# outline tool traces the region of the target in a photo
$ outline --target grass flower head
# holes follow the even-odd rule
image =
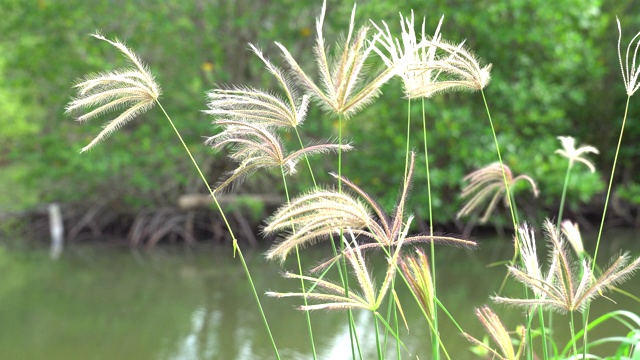
[[[637,56],[640,45],[640,31],[635,35],[627,47],[624,62],[623,61],[621,53],[621,44],[622,32],[619,19],[616,17],[619,32],[618,47],[617,45],[620,66],[625,87],[628,96],[632,96],[640,87],[640,83],[637,81],[640,74],[640,64],[636,64]],[[632,55],[631,68],[629,65],[629,59],[632,46],[635,40],[636,44]]]
[[[156,83],[153,76],[135,53],[119,40],[109,40],[99,33],[94,33],[93,37],[107,42],[121,51],[126,58],[132,63],[132,67],[109,72],[104,72],[87,76],[75,85],[78,94],[66,107],[66,112],[70,113],[82,109],[93,109],[78,117],[77,121],[86,121],[116,110],[125,109],[117,117],[106,123],[103,129],[89,144],[82,148],[80,152],[85,152],[133,119],[153,107],[162,92]]]
[[[495,296],[493,300],[500,303],[531,308],[540,306],[562,313],[577,311],[582,312],[593,299],[608,289],[628,279],[640,266],[640,256],[631,262],[628,252],[613,258],[608,268],[597,277],[592,270],[591,263],[588,259],[579,260],[568,250],[564,236],[557,231],[553,223],[547,219],[544,226],[550,250],[549,268],[545,276],[540,271],[532,272],[527,267],[508,266],[510,275],[541,296],[534,299],[520,299]]]
[[[595,147],[588,145],[583,145],[576,149],[575,146],[575,139],[572,137],[562,136],[558,137],[562,144],[562,149],[555,150],[555,153],[559,154],[565,157],[569,160],[569,165],[571,168],[576,161],[577,161],[582,163],[588,167],[593,174],[595,171],[595,167],[589,160],[582,156],[583,154],[592,153],[599,154],[599,151]]]
[[[377,202],[359,187],[342,176],[342,184],[349,191],[344,191],[318,189],[294,199],[288,204],[277,210],[275,214],[267,220],[268,225],[264,229],[265,233],[272,234],[285,231],[284,239],[272,247],[267,254],[267,258],[284,261],[289,252],[293,250],[298,246],[304,246],[334,234],[341,229],[350,228],[355,235],[370,239],[372,243],[360,245],[361,250],[383,246],[389,247],[396,245],[399,239],[405,218],[405,206],[408,195],[413,169],[415,154],[412,153],[409,169],[406,179],[392,216],[388,216]],[[404,240],[406,244],[432,241],[467,247],[475,247],[475,242],[450,236],[434,236],[427,234],[408,235]],[[337,179],[338,175],[332,174]]]
[[[311,92],[324,108],[339,116],[350,117],[372,102],[380,93],[380,87],[394,74],[392,69],[388,69],[374,76],[367,74],[368,68],[365,63],[374,46],[367,43],[368,26],[364,26],[356,31],[354,25],[356,7],[353,8],[348,32],[345,40],[337,45],[338,52],[332,56],[327,54],[327,49],[322,30],[326,9],[326,0],[324,0],[320,16],[316,20],[317,36],[315,50],[316,61],[319,68],[321,86],[316,85],[282,44],[276,42],[286,60],[303,87]]]
[[[577,255],[580,256],[584,256],[585,252],[579,228],[577,223],[574,223],[568,220],[564,220],[561,224],[562,231],[566,239],[567,239]]]
[[[248,176],[260,169],[282,169],[285,175],[296,173],[296,164],[304,157],[320,153],[337,152],[340,147],[344,151],[352,150],[351,146],[347,144],[340,145],[323,143],[313,144],[291,153],[287,153],[280,139],[267,127],[256,124],[233,120],[217,120],[216,124],[224,128],[223,132],[209,138],[205,143],[218,150],[227,146],[231,148],[230,158],[239,163],[238,167],[227,174],[227,179],[216,185],[215,192],[220,192],[226,189],[231,185],[239,184]]]
[[[471,197],[457,214],[457,218],[469,215],[482,205],[488,197],[492,197],[483,215],[479,221],[482,223],[486,222],[500,199],[503,198],[506,207],[508,204],[508,199],[506,196],[506,188],[502,170],[499,163],[493,163],[485,167],[475,171],[462,178],[469,183],[462,189],[461,198]],[[531,186],[534,196],[537,197],[539,193],[535,181],[527,175],[522,174],[514,178],[510,169],[507,165],[503,165],[506,178],[509,188],[513,188],[514,184],[521,180],[527,181]]]
[[[434,93],[423,91],[437,81],[441,71],[436,71],[429,67],[429,63],[435,60],[436,52],[436,47],[427,42],[428,38],[425,32],[425,18],[422,23],[421,39],[418,39],[415,30],[413,10],[410,18],[400,15],[401,35],[401,40],[392,36],[387,24],[383,21],[384,29],[372,22],[373,26],[378,30],[377,44],[387,52],[385,53],[377,45],[374,49],[388,68],[395,68],[395,73],[402,78],[406,96],[410,99],[424,97],[430,97]],[[444,17],[440,21],[431,40],[437,42],[441,39],[440,30]]]
[[[420,305],[427,315],[428,317],[432,319],[434,314],[434,300],[435,290],[433,284],[433,280],[428,259],[423,250],[417,249],[415,256],[403,257],[399,262],[401,270],[405,277],[413,293],[417,296]]]
[[[282,70],[272,64],[255,45],[250,45],[251,49],[264,63],[268,71],[276,78],[284,92],[285,98],[268,92],[253,88],[236,86],[228,89],[216,89],[208,92],[207,96],[209,100],[207,113],[220,118],[260,124],[260,125],[293,128],[301,124],[305,119],[309,103],[309,97],[305,95],[301,97],[293,86],[290,80]]]
[[[469,49],[465,46],[464,41],[456,45],[445,40],[435,39],[428,41],[428,45],[435,47],[435,53],[432,59],[423,64],[417,65],[425,70],[433,71],[438,75],[437,80],[429,83],[425,83],[421,91],[425,94],[431,96],[438,93],[450,91],[475,91],[484,89],[489,83],[491,79],[491,64],[486,65]]]
[[[487,351],[492,354],[491,359],[516,360],[520,359],[525,343],[525,338],[526,330],[523,326],[519,326],[519,337],[518,341],[519,345],[517,351],[514,351],[512,338],[497,315],[486,305],[481,308],[475,308],[476,315],[483,325],[493,340],[498,345],[500,352],[491,348],[486,344],[467,334],[463,333],[466,338],[473,343],[483,348]]]
[[[397,243],[393,254],[387,258],[387,270],[381,286],[377,287],[371,275],[364,258],[361,246],[355,240],[356,236],[349,227],[348,232],[354,244],[344,239],[346,257],[359,286],[358,290],[349,289],[348,295],[345,295],[345,289],[342,285],[318,278],[286,272],[284,278],[301,279],[315,285],[317,289],[323,290],[325,292],[311,292],[289,293],[267,292],[267,296],[280,297],[304,297],[309,300],[315,300],[321,302],[320,304],[301,306],[299,310],[318,310],[323,309],[334,310],[355,309],[359,308],[375,312],[380,306],[389,289],[396,272],[398,259],[402,245],[407,233],[411,219],[410,218]]]

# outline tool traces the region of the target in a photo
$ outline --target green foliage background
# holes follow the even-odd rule
[[[310,73],[315,74],[312,48],[315,34],[315,16],[319,13],[322,1],[268,0],[124,1],[32,1],[6,0],[0,5],[4,20],[0,21],[0,184],[0,212],[22,210],[50,201],[73,203],[115,202],[126,208],[173,205],[180,194],[205,191],[170,127],[157,108],[140,117],[86,155],[77,152],[99,132],[101,124],[95,122],[80,126],[64,113],[64,107],[72,95],[73,81],[85,74],[117,68],[125,62],[114,48],[86,36],[97,30],[126,41],[148,64],[164,91],[162,103],[173,117],[197,160],[206,167],[211,183],[232,166],[222,154],[214,154],[201,143],[216,131],[205,114],[205,91],[226,84],[242,84],[277,90],[275,83],[248,50],[247,42],[258,44],[278,65],[284,66],[272,42],[283,42]],[[385,20],[393,30],[399,31],[398,12],[407,14],[413,9],[418,20],[426,16],[426,29],[434,29],[441,15],[446,14],[442,31],[446,39],[466,42],[485,62],[493,64],[492,79],[486,93],[506,163],[518,174],[525,172],[537,180],[542,195],[536,201],[525,188],[518,197],[519,204],[531,215],[552,214],[538,209],[557,210],[567,161],[552,152],[561,145],[555,136],[568,135],[601,149],[601,155],[593,158],[599,170],[594,176],[578,165],[571,180],[568,204],[574,213],[591,212],[590,204],[598,204],[610,171],[626,98],[616,54],[617,33],[615,15],[621,19],[625,45],[640,28],[637,7],[633,1],[563,0],[555,2],[523,0],[495,1],[406,1],[399,9],[397,0],[358,1],[357,24]],[[452,222],[460,205],[458,197],[463,175],[497,160],[481,96],[477,93],[450,93],[425,101],[431,157],[436,222]],[[386,85],[380,100],[347,122],[346,135],[358,150],[345,155],[345,174],[380,199],[385,206],[392,207],[403,175],[407,107],[398,78]],[[621,200],[638,206],[639,152],[634,140],[640,134],[638,97],[633,99],[616,180]],[[347,29],[352,3],[329,0],[324,33],[330,44]],[[307,141],[336,136],[336,122],[313,107],[302,129]],[[419,155],[412,204],[418,216],[426,219],[426,178],[422,170],[425,158]],[[237,191],[263,193],[279,187],[279,177],[257,174]],[[412,102],[412,147],[422,154],[421,102]],[[319,174],[336,169],[334,157],[312,160]],[[295,181],[297,192],[310,187],[309,179],[302,167]],[[322,183],[330,183],[328,176],[321,176]]]

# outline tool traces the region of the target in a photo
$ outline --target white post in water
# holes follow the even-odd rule
[[[58,259],[62,253],[63,249],[63,239],[64,229],[60,207],[58,203],[49,204],[48,208],[50,227],[51,238],[50,257],[53,259]]]

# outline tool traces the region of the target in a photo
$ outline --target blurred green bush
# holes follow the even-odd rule
[[[0,186],[0,211],[27,209],[39,202],[117,202],[133,208],[174,204],[180,194],[204,191],[170,128],[157,109],[141,116],[88,154],[78,155],[78,150],[100,131],[98,121],[81,126],[64,114],[64,106],[71,96],[73,80],[90,73],[120,67],[125,61],[110,47],[87,36],[97,30],[126,41],[145,60],[163,88],[163,101],[200,164],[205,164],[211,184],[231,166],[222,154],[213,154],[202,144],[204,136],[214,135],[211,119],[200,112],[206,108],[204,92],[218,85],[243,84],[276,90],[276,84],[247,49],[248,41],[257,44],[278,64],[283,66],[273,42],[283,42],[310,73],[314,73],[313,52],[316,18],[322,2],[283,0],[141,1],[31,1],[5,0],[0,28]],[[516,174],[527,173],[537,181],[542,195],[535,201],[526,189],[517,197],[518,203],[530,216],[552,216],[558,205],[566,168],[565,160],[552,152],[561,146],[555,136],[566,135],[601,149],[601,156],[592,158],[600,170],[593,175],[584,168],[573,173],[567,204],[576,213],[601,193],[608,178],[626,99],[616,54],[617,32],[614,15],[619,16],[628,40],[640,27],[637,4],[630,0],[605,3],[599,0],[525,1],[406,1],[400,9],[396,0],[359,1],[357,16],[359,23],[386,21],[392,29],[399,30],[398,13],[408,14],[413,7],[418,19],[426,16],[426,29],[434,28],[444,13],[443,37],[456,42],[464,40],[485,62],[493,64],[492,79],[486,93],[505,161]],[[497,160],[486,113],[479,93],[450,93],[425,101],[436,222],[451,223],[458,209],[461,180],[465,174]],[[393,79],[378,102],[347,122],[346,135],[358,151],[345,154],[345,174],[388,207],[392,206],[403,175],[407,108],[398,79]],[[633,136],[640,135],[640,123],[631,121],[627,124],[616,184],[639,185],[640,149],[634,146]],[[331,44],[348,25],[352,3],[329,0],[324,34]],[[302,129],[307,140],[336,136],[336,123],[313,107]],[[411,205],[421,220],[426,218],[426,180],[423,155],[419,155]],[[281,179],[258,174],[237,189],[242,192],[270,193]],[[412,102],[411,146],[422,154],[422,103]],[[318,173],[326,173],[336,167],[331,157],[311,160]],[[310,186],[309,176],[301,168],[294,189],[300,192]],[[632,105],[631,119],[637,118],[640,108]],[[618,194],[635,201],[635,191]],[[319,177],[322,183],[331,183],[327,175]]]

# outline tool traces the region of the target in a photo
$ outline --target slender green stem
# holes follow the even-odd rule
[[[340,263],[339,261],[339,265],[335,267],[337,268],[339,277],[346,288],[346,291],[348,295],[348,281],[346,278],[347,275],[346,270],[346,264]],[[307,154],[304,154],[304,157],[315,189],[319,189],[309,160]],[[350,334],[351,338],[355,333],[355,324],[352,316],[348,316],[349,322]],[[338,253],[333,236],[332,234],[330,242],[334,256],[338,256]],[[296,134],[300,145],[301,150],[304,146],[301,137],[297,128],[294,128]],[[341,252],[343,249],[342,240],[340,240],[341,248]],[[339,157],[341,157],[341,147],[339,147]],[[359,345],[356,337],[356,345],[359,350]],[[355,358],[355,353],[356,352],[352,351],[353,358]],[[341,187],[341,179],[339,179],[339,187]],[[339,172],[341,172],[341,165],[339,165]],[[339,158],[339,164],[341,164],[341,158]],[[351,342],[353,351],[353,339]],[[342,144],[341,139],[339,144]]]
[[[491,128],[494,141],[498,157],[502,172],[505,189],[511,214],[514,231],[516,239],[519,238],[518,231],[518,227],[517,214],[515,208],[514,203],[509,186],[506,175],[498,141],[493,122],[491,116],[487,101],[483,90],[480,90],[482,96],[489,121]],[[514,257],[510,260],[510,264],[514,264],[518,256],[519,251],[518,247],[519,247],[518,241],[514,241]],[[499,295],[505,286],[506,282],[507,275],[503,281],[498,292]]]
[[[428,324],[431,332],[437,334],[437,342],[442,349],[445,356],[448,360],[452,360],[451,359],[438,334],[435,330],[431,317],[427,313],[416,293],[414,292],[407,279],[405,275],[396,263],[396,270],[406,285]],[[439,301],[434,296],[434,303],[442,308],[456,326],[460,332],[464,332],[458,324],[453,317]],[[383,247],[380,248],[384,251],[388,258],[391,258],[391,256],[387,249]]]
[[[539,324],[541,333],[542,347],[543,357],[544,359],[548,359],[547,339],[546,336],[545,323],[542,305],[538,307]]]
[[[396,327],[395,328],[396,333],[398,332],[397,311],[392,311],[395,304],[395,300],[392,296],[387,303],[386,320],[387,323],[393,323],[391,317],[391,316],[395,314],[394,319]],[[391,331],[390,327],[385,329],[383,340],[384,347],[383,350],[386,355],[387,352],[386,348],[388,341],[388,336]],[[391,281],[390,292],[392,292],[395,288],[395,276]]]
[[[597,238],[592,264],[592,273],[596,266],[596,262],[600,243],[604,226],[609,201],[618,157],[621,145],[625,126],[628,114],[629,105],[631,96],[628,96],[625,107],[625,111],[617,145],[610,177],[602,216]],[[590,309],[590,304],[588,304],[585,312],[584,327],[584,347],[585,349],[583,353],[586,352],[588,322],[588,317]]]
[[[406,142],[405,161],[404,174],[403,179],[406,179],[407,174],[408,170],[409,161],[410,145],[410,133],[411,111],[411,101],[409,98],[407,101],[407,123]]]
[[[622,140],[625,126],[627,118],[630,99],[630,96],[628,96],[625,108],[625,112],[617,145],[613,164],[606,197],[600,226],[599,230],[595,249],[593,257],[592,267],[592,271],[595,269],[599,246],[603,229],[609,202],[617,161]]]
[[[395,330],[396,334],[399,334],[399,322],[398,315],[397,306],[395,305],[396,301],[395,297],[390,297],[390,302],[393,302],[394,305],[393,310],[394,318]],[[401,344],[399,336],[397,337],[396,338],[396,356],[398,360],[402,359],[401,358]],[[390,293],[395,295],[395,276],[392,282]]]
[[[563,214],[568,186],[570,179],[572,166],[572,162],[570,160],[569,162],[566,173],[562,192],[560,205],[558,218],[557,221],[557,231],[560,231]]]
[[[527,324],[526,335],[526,342],[532,345],[528,347],[528,351],[526,352],[527,360],[532,360],[533,358],[533,335],[531,330],[532,326],[531,327],[533,317],[531,313],[526,313],[525,316],[525,320]]]
[[[515,233],[517,234],[517,224],[516,217],[510,190],[506,175],[497,137],[491,115],[489,109],[487,101],[483,90],[480,90],[481,92],[487,114],[489,120],[496,149],[500,165],[501,165],[502,174],[508,201]]]
[[[315,360],[317,359],[317,357],[313,334],[309,310],[305,310],[305,314],[307,326],[308,333],[311,347],[313,358]],[[299,273],[300,276],[301,288],[304,295],[307,291],[305,285],[303,278],[302,280],[303,272],[300,257],[298,246],[296,245],[295,249]],[[281,173],[287,201],[287,204],[290,205],[290,197],[289,193],[286,179],[283,167],[281,165]],[[308,304],[307,297],[303,295],[303,300],[305,308]],[[295,234],[295,226],[291,229]]]
[[[306,153],[305,152],[304,156],[312,181],[314,185],[314,188],[317,189],[318,187],[315,178],[310,162]],[[297,127],[294,128],[296,134],[299,141],[300,147],[301,149],[305,148],[303,143]]]
[[[426,120],[425,101],[422,97],[422,114],[423,136],[425,159],[425,165],[427,181],[428,208],[430,236],[433,236],[433,221],[432,200],[430,174],[429,159]],[[436,333],[432,335],[432,344],[433,353],[432,355],[433,359],[440,359],[440,351],[439,342],[433,340],[437,339],[439,331],[437,309],[434,301],[433,308],[434,310],[432,315],[433,317],[434,326]],[[430,244],[430,251],[433,293],[434,299],[437,295],[436,290],[436,272],[435,247],[433,240]]]
[[[341,195],[342,193],[342,137],[343,117],[341,114],[338,118],[338,190]],[[352,358],[355,359],[356,350],[354,345],[359,344],[352,312],[351,309],[347,310],[352,354]],[[345,292],[345,297],[348,297],[349,293],[348,276],[346,260],[343,256],[342,259],[342,271],[344,275],[342,279]],[[343,230],[341,227],[340,232],[340,253],[344,253],[343,234]],[[358,351],[361,357],[362,353]]]
[[[225,215],[214,193],[201,170],[179,132],[168,114],[158,100],[156,102],[168,120],[191,160],[197,171],[200,177],[206,186],[229,232],[232,238],[234,253],[234,258],[236,253],[237,253],[249,282],[251,288],[261,316],[273,348],[276,358],[280,360],[280,356],[269,326],[263,309],[256,289],[249,270],[241,250],[238,245],[237,240]]]
[[[374,318],[374,329],[375,333],[376,345],[378,360],[383,360],[382,351],[379,335],[379,331],[378,318],[375,312],[373,312]]]
[[[586,354],[588,346],[587,347],[588,341],[588,320],[590,311],[590,307],[588,305],[585,311],[582,315],[583,325],[583,359],[586,359]]]
[[[577,356],[578,352],[577,350],[575,338],[574,323],[574,313],[572,310],[570,313],[570,324],[569,322],[570,328],[571,337],[573,352],[574,356]]]

